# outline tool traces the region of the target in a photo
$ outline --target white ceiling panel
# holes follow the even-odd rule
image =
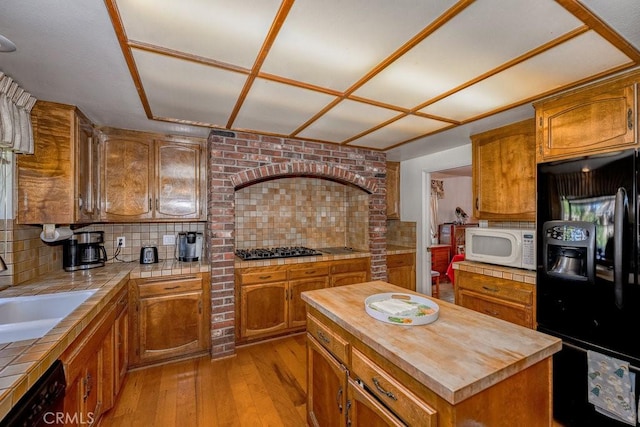
[[[616,0],[613,2],[610,0],[580,0],[584,5],[603,19],[628,41],[635,46],[636,49],[640,49],[640,31],[639,27],[640,19],[640,8],[637,0]]]
[[[117,2],[128,38],[132,40],[144,42],[244,67],[251,68],[281,3],[277,0],[180,0],[118,0]]]
[[[454,4],[454,0],[438,1],[404,0],[400,3],[386,0],[323,0],[319,1],[299,1],[294,4],[263,66],[262,71],[323,87],[344,91]]]
[[[355,95],[409,108],[415,107],[427,100],[453,89],[481,75],[582,25],[580,21],[553,1],[549,0],[531,2],[530,0],[487,0],[474,3],[453,19],[356,91]],[[526,15],[522,13],[524,7],[527,11]],[[549,20],[549,16],[554,16],[555,20]]]
[[[299,136],[306,138],[319,139],[327,139],[332,142],[341,142],[349,138],[359,134],[369,129],[398,115],[399,113],[395,111],[358,102],[347,100],[340,103],[323,116],[301,132]]]
[[[225,127],[247,77],[242,74],[222,70],[205,66],[200,64],[137,50],[133,50],[134,57],[140,74],[144,89],[154,116],[184,120],[188,120]],[[210,82],[216,82],[215,86]]]
[[[386,126],[349,143],[349,145],[353,145],[377,149],[384,149],[413,138],[450,126],[449,123],[438,121],[417,116],[407,116]]]
[[[593,31],[590,31],[561,45],[539,55],[420,110],[425,113],[448,117],[463,121],[480,115],[487,111],[494,111],[517,102],[580,80],[628,63],[630,59]]]
[[[241,109],[233,127],[248,129],[262,129],[268,133],[290,134],[312,117],[321,109],[332,101],[334,97],[326,94],[262,79],[256,79]]]

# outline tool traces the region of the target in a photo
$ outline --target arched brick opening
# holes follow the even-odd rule
[[[207,232],[211,278],[211,353],[214,358],[226,357],[235,353],[235,254],[235,190],[262,181],[276,178],[301,176],[322,178],[356,186],[369,193],[369,250],[371,254],[371,276],[373,280],[386,280],[386,155],[380,152],[346,146],[279,138],[264,135],[213,130],[208,139],[208,217]]]

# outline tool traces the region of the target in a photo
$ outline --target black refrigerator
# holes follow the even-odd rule
[[[553,382],[554,418],[567,426],[621,426],[633,424],[619,421],[597,409],[588,399],[592,384],[588,379],[587,369],[592,366],[595,354],[627,362],[629,371],[629,379],[636,404],[640,390],[637,386],[640,379],[640,287],[638,281],[638,154],[634,149],[617,152],[538,164],[537,177],[537,277],[536,281],[538,330],[563,339],[563,349],[554,356]]]

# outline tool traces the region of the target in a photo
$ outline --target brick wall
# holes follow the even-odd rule
[[[235,190],[267,179],[301,176],[308,176],[328,179],[356,186],[369,193],[369,250],[372,254],[371,265],[371,276],[373,280],[386,280],[386,155],[380,152],[344,146],[280,138],[256,134],[213,130],[208,139],[208,222],[211,274],[212,322],[211,326],[212,340],[212,357],[217,358],[235,354],[234,256],[235,239],[235,215],[234,196]]]

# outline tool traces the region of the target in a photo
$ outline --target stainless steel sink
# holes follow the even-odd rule
[[[5,343],[30,339],[39,338],[43,336],[64,318],[70,314],[81,304],[96,292],[96,288],[91,290],[77,291],[29,296],[4,298],[0,298],[0,343]]]

